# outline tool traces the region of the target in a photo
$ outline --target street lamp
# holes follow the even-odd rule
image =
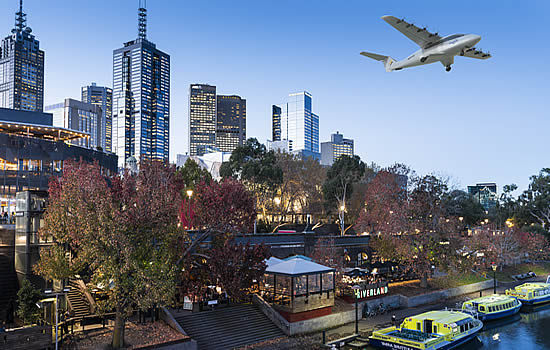
[[[65,295],[65,293],[69,292],[71,288],[65,287],[64,287],[62,291],[53,293],[51,289],[46,289],[43,293],[53,296],[55,296],[55,307],[56,311],[55,316],[56,320],[55,331],[55,350],[58,350],[58,322],[59,318],[58,313],[59,313],[58,300],[59,295]]]
[[[191,189],[190,189],[186,191],[186,193],[189,199],[191,198],[193,194],[193,190]]]
[[[492,267],[494,280],[494,294],[496,294],[496,274],[497,266],[494,262],[491,267]]]
[[[359,290],[362,288],[358,285],[355,285],[351,287],[354,291],[355,297],[355,334],[359,334],[358,327],[358,319],[359,321],[358,314],[358,304]]]

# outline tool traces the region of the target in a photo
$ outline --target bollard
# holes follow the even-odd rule
[[[480,290],[480,291],[479,294],[480,292],[480,297],[482,297],[482,290]]]
[[[323,345],[326,344],[326,332],[324,329],[322,332],[322,343]]]

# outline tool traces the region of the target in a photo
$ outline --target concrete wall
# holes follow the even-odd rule
[[[307,320],[290,323],[285,319],[266,302],[260,297],[254,294],[253,303],[257,304],[264,314],[269,318],[287,335],[294,335],[314,332],[340,326],[355,321],[355,309]],[[362,318],[362,311],[366,304],[370,308],[378,307],[382,303],[393,308],[404,308],[417,306],[437,302],[448,298],[471,293],[490,288],[494,285],[492,280],[482,282],[425,294],[412,297],[408,297],[401,295],[390,295],[383,297],[365,301],[358,303],[359,317]]]
[[[164,307],[161,307],[160,318],[164,321],[171,327],[182,334],[188,336],[184,330],[174,318],[170,312]],[[174,349],[191,350],[198,350],[198,345],[196,341],[190,338],[188,341],[182,343],[166,345],[165,347],[157,348],[159,349],[170,350]]]

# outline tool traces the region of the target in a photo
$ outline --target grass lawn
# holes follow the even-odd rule
[[[515,280],[511,276],[516,275],[530,272],[530,271],[534,272],[538,276],[546,276],[550,274],[550,262],[544,262],[546,263],[528,264],[520,264],[508,266],[503,267],[501,272],[499,268],[496,272],[496,276],[497,280],[504,282],[510,282]],[[490,272],[488,276],[492,277]]]
[[[457,287],[465,285],[470,284],[481,282],[487,280],[487,279],[480,275],[472,272],[453,274],[435,278],[429,280],[429,284],[432,288],[437,289],[444,289]]]

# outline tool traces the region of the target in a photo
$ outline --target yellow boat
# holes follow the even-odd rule
[[[513,289],[506,290],[506,295],[512,296],[517,298],[522,304],[531,306],[532,305],[536,305],[548,302],[550,302],[550,283],[532,282],[531,283],[527,283],[517,286]]]
[[[391,327],[373,332],[370,338],[370,345],[384,349],[414,350],[418,349],[427,350],[453,349],[475,338],[477,333],[482,329],[483,323],[469,314],[457,311],[451,311],[443,310],[441,311],[432,311],[409,317],[407,317],[399,327]]]
[[[483,321],[487,321],[501,318],[511,316],[518,313],[522,305],[522,303],[512,296],[495,294],[495,295],[486,296],[467,301],[462,304],[462,311],[473,315]]]

